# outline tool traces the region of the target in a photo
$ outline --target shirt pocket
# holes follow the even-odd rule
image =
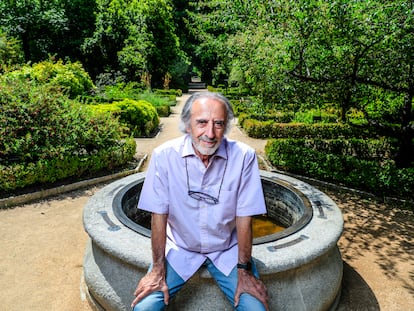
[[[217,224],[219,229],[223,229],[227,227],[230,231],[234,228],[235,224],[235,220],[237,203],[237,191],[233,191],[221,190],[218,204],[212,206],[213,214],[214,219]]]

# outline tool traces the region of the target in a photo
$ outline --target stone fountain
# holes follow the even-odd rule
[[[285,227],[283,231],[254,239],[253,254],[259,270],[261,278],[267,286],[270,297],[269,306],[271,310],[307,310],[334,310],[339,302],[343,270],[342,261],[337,244],[343,229],[343,217],[338,207],[327,195],[308,184],[297,179],[273,172],[261,171],[261,179],[269,217]],[[130,310],[130,305],[138,281],[147,271],[152,259],[150,237],[149,214],[136,209],[138,199],[145,177],[145,173],[139,173],[124,178],[110,184],[98,192],[90,199],[85,207],[83,217],[85,230],[89,235],[84,261],[84,278],[90,303],[98,310]],[[207,272],[201,268],[170,304],[167,310],[234,310]]]

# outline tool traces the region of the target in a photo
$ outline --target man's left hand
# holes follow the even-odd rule
[[[265,285],[262,281],[258,279],[250,272],[242,269],[238,269],[238,283],[234,299],[234,306],[237,307],[239,303],[240,297],[242,293],[247,293],[253,296],[262,302],[266,309],[269,310],[268,303],[269,296],[268,295],[267,289]]]

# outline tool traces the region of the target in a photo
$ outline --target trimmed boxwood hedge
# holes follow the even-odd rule
[[[115,101],[110,104],[88,105],[95,111],[103,113],[107,113],[119,119],[120,123],[129,129],[129,134],[135,137],[149,136],[151,133],[155,132],[159,125],[159,118],[155,107],[147,101],[141,100],[125,99],[121,101]]]
[[[6,192],[29,186],[35,185],[49,184],[70,177],[80,177],[86,175],[92,174],[101,170],[111,170],[128,162],[134,157],[136,150],[136,142],[132,139],[128,139],[113,145],[111,148],[98,150],[94,153],[90,154],[77,154],[63,155],[60,157],[41,159],[36,162],[30,162],[14,163],[7,166],[0,165],[0,190]]]
[[[375,134],[368,129],[363,129],[350,126],[350,125],[338,123],[318,123],[314,124],[298,123],[277,123],[271,120],[265,121],[260,121],[252,119],[247,119],[243,121],[242,126],[249,136],[255,138],[311,138],[332,139],[340,137],[347,138],[357,137],[362,138],[362,137],[366,138],[375,137]]]
[[[376,140],[372,141],[338,139],[334,141],[309,140],[299,139],[270,139],[266,146],[266,153],[269,160],[274,166],[289,172],[360,189],[379,195],[388,194],[386,195],[414,199],[414,168],[397,169],[393,161],[386,157],[391,151],[391,147],[387,148],[387,142]]]

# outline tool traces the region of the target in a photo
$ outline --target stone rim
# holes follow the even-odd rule
[[[270,178],[261,176],[262,183],[272,183],[290,192],[291,195],[296,197],[297,201],[301,203],[302,207],[302,213],[299,219],[282,231],[253,239],[253,245],[256,245],[271,242],[287,237],[297,232],[309,223],[313,216],[312,204],[304,194],[280,179]],[[126,227],[146,237],[151,237],[151,230],[137,223],[128,216],[123,208],[126,196],[130,191],[138,185],[141,184],[141,192],[143,180],[139,179],[129,184],[116,193],[114,198],[112,207],[115,215]]]
[[[282,180],[288,183],[294,188],[302,192],[310,201],[314,214],[310,222],[299,231],[276,241],[253,245],[253,255],[258,261],[262,274],[274,273],[278,271],[287,271],[319,257],[329,249],[334,248],[342,233],[343,227],[343,220],[341,211],[329,197],[317,189],[306,183],[292,177],[273,172],[261,171],[261,177]],[[131,264],[147,268],[153,259],[147,251],[150,247],[150,239],[126,227],[114,214],[112,207],[113,198],[124,187],[145,177],[145,173],[138,173],[118,180],[98,191],[85,207],[83,217],[85,229],[93,241],[108,253],[121,258]],[[101,212],[106,213],[113,224],[121,228],[117,231],[111,231],[112,226],[108,225]],[[320,209],[323,209],[324,215],[320,216]],[[322,205],[318,206],[319,200]],[[289,247],[282,246],[289,245]]]

